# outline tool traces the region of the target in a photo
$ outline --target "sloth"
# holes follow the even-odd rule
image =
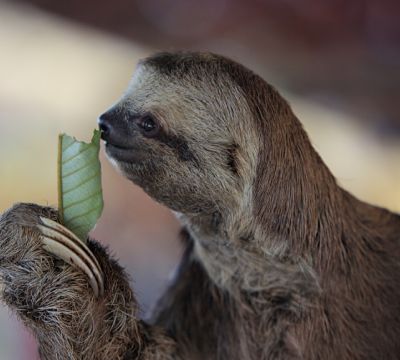
[[[60,223],[56,209],[32,204],[16,204],[0,217],[0,256],[1,300],[13,310],[36,337],[41,359],[120,359],[131,360],[206,359],[213,360],[308,359],[400,359],[400,246],[400,216],[378,207],[362,202],[341,188],[312,146],[304,130],[288,104],[271,85],[243,66],[224,57],[208,53],[159,53],[140,61],[128,88],[119,101],[98,119],[107,156],[120,173],[142,188],[154,199],[170,208],[182,222],[182,239],[185,251],[174,277],[147,320],[138,318],[138,305],[124,270],[99,243],[90,238],[85,246]],[[64,248],[64,256],[55,256],[50,242]]]

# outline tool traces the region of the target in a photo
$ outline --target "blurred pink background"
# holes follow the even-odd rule
[[[336,1],[218,0],[214,1],[154,0],[79,1],[55,2],[50,0],[0,1],[0,186],[0,213],[19,200],[56,205],[56,176],[57,136],[60,131],[88,140],[96,123],[97,116],[116,101],[126,86],[138,59],[158,50],[189,49],[209,50],[227,55],[253,69],[278,88],[288,99],[309,133],[315,146],[343,186],[365,200],[400,212],[400,46],[399,2],[379,1]],[[169,210],[152,201],[140,189],[121,177],[101,155],[105,204],[103,216],[93,233],[94,237],[109,247],[131,275],[132,283],[144,314],[151,306],[166,284],[169,274],[178,261],[182,250],[177,239],[179,225]],[[36,344],[29,334],[4,307],[0,306],[0,360],[36,360]]]

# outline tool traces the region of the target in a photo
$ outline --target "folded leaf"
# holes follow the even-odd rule
[[[62,223],[79,237],[85,243],[89,232],[95,225],[102,212],[103,206],[103,202],[101,180],[101,167],[99,159],[100,139],[100,132],[95,129],[91,143],[87,143],[78,141],[74,138],[64,134],[59,135],[58,177],[59,211]]]

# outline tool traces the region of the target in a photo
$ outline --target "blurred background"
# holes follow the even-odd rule
[[[19,200],[56,205],[56,176],[57,136],[59,132],[66,132],[79,138],[89,140],[98,115],[115,102],[126,86],[138,59],[158,50],[208,50],[226,55],[252,68],[280,90],[288,99],[309,133],[313,143],[342,185],[362,199],[400,212],[400,5],[399,1],[373,0],[292,1],[288,0],[116,0],[58,1],[46,0],[0,1],[0,213]],[[141,190],[124,179],[112,169],[102,155],[105,207],[103,215],[93,235],[104,244],[108,244],[129,272],[144,315],[166,284],[170,272],[179,260],[181,249],[177,240],[179,226],[168,210],[150,200]],[[5,307],[0,307],[0,360],[27,360],[37,359],[35,342]]]

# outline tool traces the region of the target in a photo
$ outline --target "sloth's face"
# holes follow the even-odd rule
[[[152,197],[176,211],[184,213],[210,213],[222,206],[222,202],[233,201],[240,191],[243,168],[243,138],[239,123],[244,120],[237,118],[245,116],[246,107],[238,91],[222,80],[214,79],[212,83],[206,79],[196,79],[190,75],[185,79],[177,79],[161,74],[145,64],[139,66],[126,92],[117,104],[100,116],[99,121],[102,137],[106,144],[106,153],[111,162],[129,179],[141,187]]]

